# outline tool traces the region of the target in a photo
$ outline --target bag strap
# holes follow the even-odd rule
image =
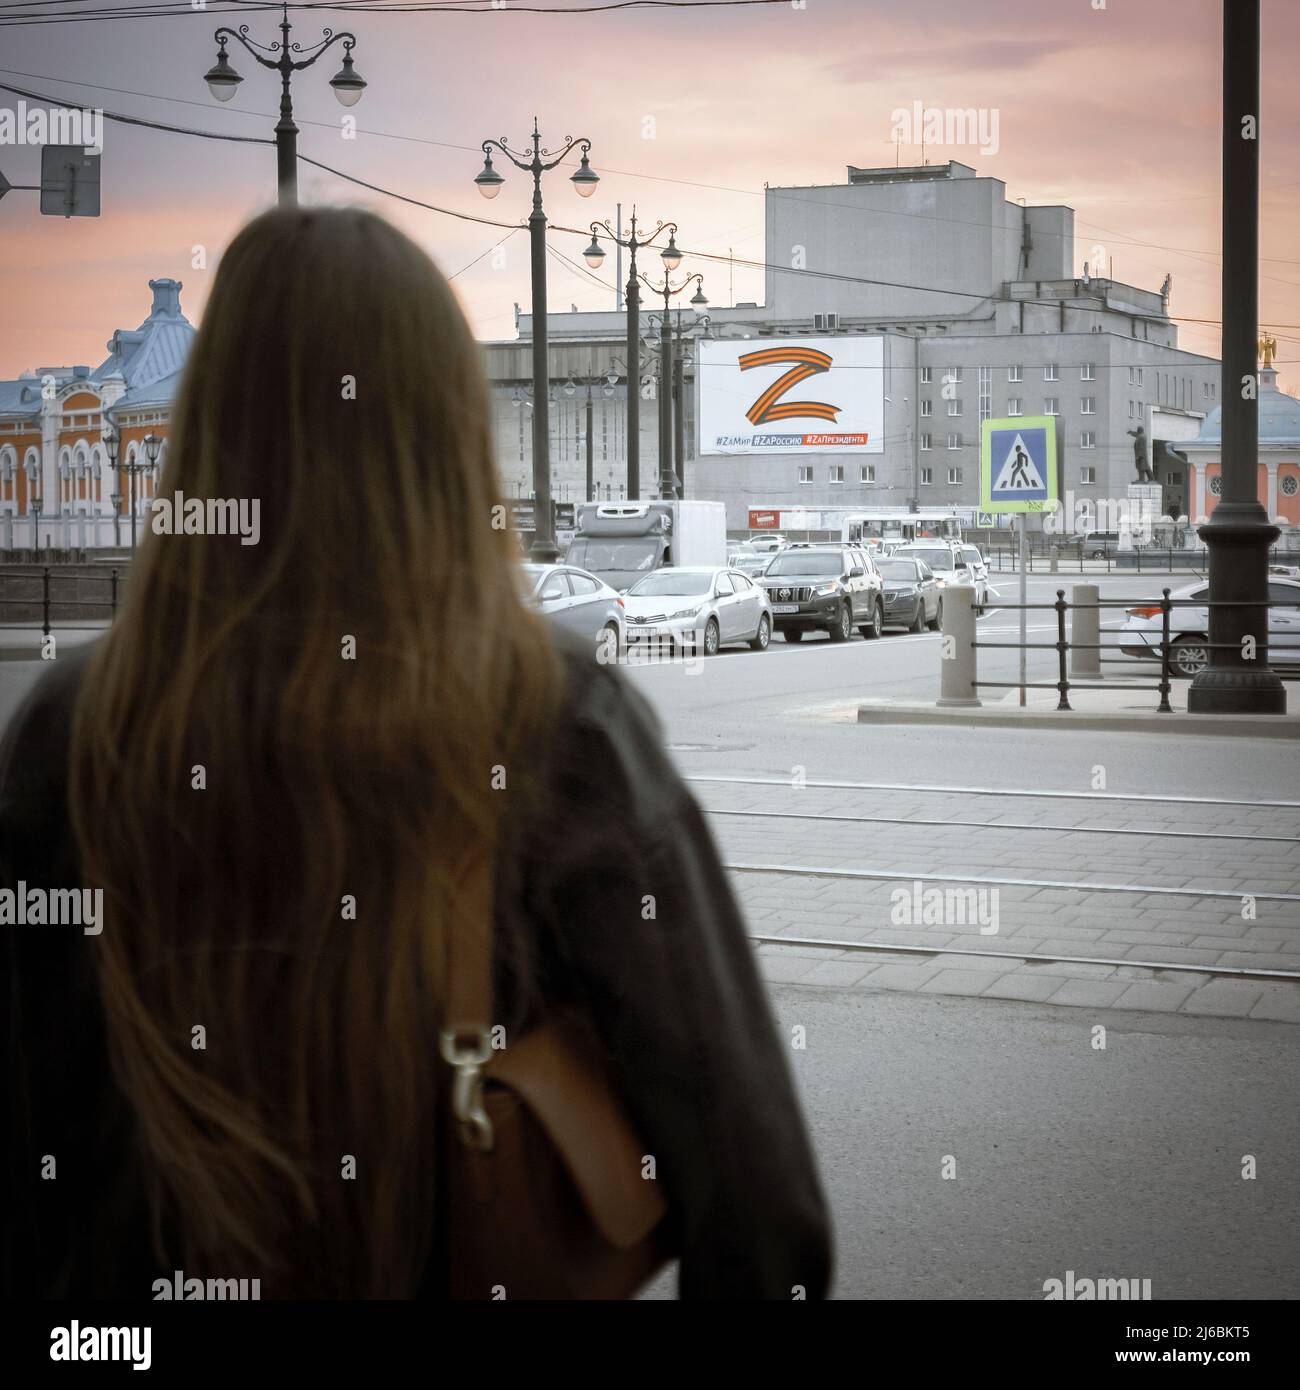
[[[488,851],[469,870],[453,902],[445,937],[445,1017],[440,1042],[441,1055],[454,1069],[452,1108],[459,1125],[461,1139],[468,1147],[486,1151],[493,1147],[493,1129],[483,1103],[483,1068],[492,1056],[490,1028],[493,993],[493,888],[495,853]]]

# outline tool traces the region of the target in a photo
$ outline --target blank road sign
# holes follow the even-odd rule
[[[87,154],[84,147],[49,145],[42,147],[40,214],[64,217],[100,215],[100,154]]]

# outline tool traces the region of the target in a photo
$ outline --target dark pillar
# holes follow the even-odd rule
[[[627,323],[626,367],[627,371],[627,498],[632,499],[639,498],[641,489],[639,471],[640,387],[639,354],[640,339],[639,328],[639,290],[635,262],[635,230],[634,226],[631,256],[631,269],[626,289]]]
[[[1258,374],[1256,369],[1258,246],[1260,0],[1223,0],[1222,217],[1222,494],[1209,522],[1199,531],[1208,548],[1210,603],[1210,665],[1193,680],[1188,693],[1188,711],[1199,713],[1286,713],[1284,685],[1268,666],[1267,551],[1278,535],[1258,497]],[[1246,638],[1255,639],[1248,659]]]
[[[534,539],[530,548],[530,559],[535,563],[547,564],[556,562],[558,551],[555,543],[549,456],[549,379],[545,233],[546,221],[538,188],[529,221],[531,249],[533,361],[533,486],[535,501],[535,522]]]

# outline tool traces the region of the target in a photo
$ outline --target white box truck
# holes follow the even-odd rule
[[[725,504],[719,501],[685,500],[640,501],[579,503],[576,510],[574,538],[566,555],[566,563],[595,574],[619,592],[625,592],[645,574],[668,565],[725,567],[727,560]]]

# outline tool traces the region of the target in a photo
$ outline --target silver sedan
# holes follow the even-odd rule
[[[710,657],[728,643],[745,642],[755,651],[767,650],[772,632],[771,608],[765,590],[739,571],[728,568],[674,566],[662,568],[643,577],[626,593],[627,643],[669,643],[674,649],[699,650]]]
[[[615,660],[624,647],[624,598],[596,576],[574,566],[525,564],[523,570],[532,600],[547,618],[558,626],[574,632],[591,643],[593,650],[606,661]]]

